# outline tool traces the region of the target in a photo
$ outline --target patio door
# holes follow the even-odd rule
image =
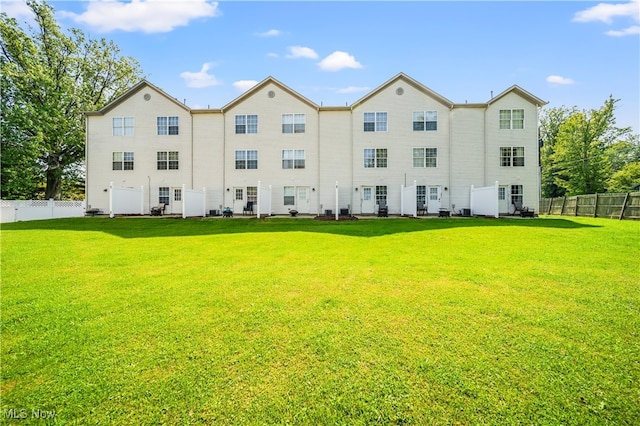
[[[182,214],[183,195],[182,191],[182,187],[171,187],[171,191],[170,214]]]
[[[508,187],[506,186],[499,186],[498,190],[499,212],[501,214],[505,214],[509,213]]]
[[[428,198],[427,203],[428,213],[438,213],[441,206],[441,195],[442,191],[441,186],[428,186],[428,195],[427,193]]]
[[[245,205],[245,192],[243,187],[234,187],[233,189],[234,191],[233,196],[234,194],[233,207],[233,212],[237,214],[242,212]]]
[[[373,214],[375,211],[375,199],[373,195],[373,186],[361,186],[361,214]]]
[[[296,204],[296,209],[299,213],[308,214],[310,211],[310,200],[309,187],[296,187],[296,195],[297,195],[296,199],[297,203]]]

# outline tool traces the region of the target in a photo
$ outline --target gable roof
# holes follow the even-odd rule
[[[423,93],[439,102],[450,109],[453,105],[453,102],[405,74],[401,72],[366,95],[362,98],[352,104],[352,107],[355,108],[361,104],[379,93],[398,81],[403,81]]]
[[[548,102],[543,100],[539,98],[527,91],[523,89],[517,85],[514,85],[509,88],[491,99],[487,103],[488,106],[505,96],[511,93],[514,93],[518,95],[533,104],[539,107],[546,105]]]
[[[236,106],[252,96],[257,92],[267,86],[272,84],[314,109],[319,109],[319,105],[308,99],[271,76],[269,76],[230,102],[222,108],[223,112]]]
[[[143,79],[124,93],[97,111],[85,112],[85,115],[103,115],[124,102],[145,88],[149,88],[186,111],[190,111],[190,108],[173,97],[172,97],[158,87]]]

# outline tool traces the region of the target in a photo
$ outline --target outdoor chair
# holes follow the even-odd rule
[[[425,203],[418,203],[417,206],[417,215],[426,215],[427,213],[427,207]]]
[[[163,215],[166,205],[163,203],[161,203],[156,206],[151,207],[150,212],[151,215],[154,216],[158,216]]]
[[[514,215],[519,212],[522,212],[523,210],[523,206],[521,201],[517,201],[513,202],[514,209],[513,214]]]
[[[385,205],[379,205],[378,212],[378,217],[388,217],[388,207]]]
[[[246,212],[247,213],[250,215],[254,214],[253,213],[253,208],[254,202],[252,201],[248,201],[245,207],[243,207],[243,214],[244,216]]]

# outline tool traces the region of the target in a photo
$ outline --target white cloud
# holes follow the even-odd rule
[[[338,88],[337,93],[344,94],[355,93],[362,92],[366,92],[370,90],[370,88],[368,87],[364,87],[350,86],[345,88],[339,89]]]
[[[551,84],[560,85],[570,85],[574,84],[574,80],[570,78],[568,78],[556,75],[551,75],[546,78],[547,82]]]
[[[613,17],[630,17],[637,21],[640,20],[640,0],[633,0],[627,3],[620,3],[616,4],[606,3],[602,3],[582,11],[576,13],[573,19],[576,22],[583,22],[600,21],[609,24],[613,23]]]
[[[285,57],[290,58],[303,58],[316,59],[320,56],[312,49],[308,47],[296,46],[292,46],[288,48],[290,53]]]
[[[108,0],[98,0],[89,2],[86,11],[81,14],[63,12],[63,16],[71,18],[77,23],[86,25],[100,32],[108,32],[118,30],[130,32],[139,31],[149,33],[168,32],[179,26],[185,26],[195,19],[219,16],[218,3],[207,0],[174,1],[158,0],[134,0],[127,2]]]
[[[320,62],[318,64],[321,70],[334,72],[346,68],[350,68],[357,69],[362,68],[362,65],[351,55],[346,52],[339,51],[335,51]]]
[[[640,26],[633,26],[623,30],[612,30],[605,32],[606,35],[616,37],[621,37],[631,35],[636,35],[640,34]]]
[[[257,33],[256,35],[260,37],[275,37],[279,36],[283,34],[282,31],[274,29],[272,29],[262,33]]]
[[[30,8],[27,5],[24,0],[2,0],[2,12],[6,13],[11,18],[19,19],[23,17],[27,17],[31,18],[33,15]]]
[[[269,52],[268,54],[267,52],[267,56],[273,58],[279,58],[279,55],[278,54],[273,52]]]
[[[241,80],[233,83],[233,86],[242,92],[245,92],[253,87],[260,82],[253,80]]]
[[[186,71],[179,75],[186,81],[187,87],[194,88],[203,88],[215,86],[221,84],[214,75],[208,74],[208,70],[211,68],[212,64],[210,63],[206,63],[202,65],[201,71],[196,72],[192,72]]]

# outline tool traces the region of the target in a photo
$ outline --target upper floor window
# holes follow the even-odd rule
[[[506,110],[500,110],[500,129],[524,129],[524,109],[508,109]]]
[[[282,133],[305,133],[305,128],[306,118],[305,114],[282,114]]]
[[[305,169],[305,150],[282,150],[282,169]]]
[[[437,167],[437,148],[413,148],[413,167],[417,168],[432,167]]]
[[[179,118],[176,116],[169,116],[167,117],[157,117],[157,135],[179,135]]]
[[[387,112],[364,112],[364,132],[378,132],[387,131]]]
[[[114,117],[112,120],[113,136],[134,136],[134,117]]]
[[[375,149],[366,148],[364,151],[364,168],[387,168],[387,149],[379,148],[380,149]]]
[[[524,155],[524,147],[500,147],[500,165],[505,167],[516,166],[525,166]]]
[[[258,169],[258,150],[235,150],[235,169]]]
[[[417,111],[413,113],[413,131],[433,131],[437,130],[437,111]]]
[[[256,134],[258,129],[258,115],[235,115],[235,134]]]
[[[134,152],[112,152],[112,170],[134,170]]]
[[[178,151],[158,151],[157,154],[157,170],[179,170],[179,156]]]

